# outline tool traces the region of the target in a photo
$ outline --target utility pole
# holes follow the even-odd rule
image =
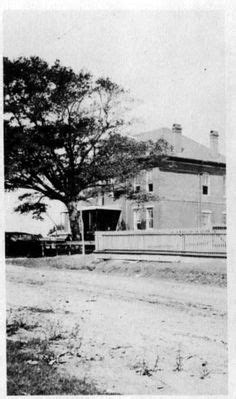
[[[82,210],[80,210],[79,222],[79,226],[81,234],[82,244],[82,255],[85,255],[85,248],[84,233],[84,224],[82,214]]]

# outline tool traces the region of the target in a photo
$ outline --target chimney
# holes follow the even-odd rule
[[[218,143],[219,133],[216,131],[212,131],[214,130],[210,131],[210,149],[213,157],[217,157],[219,153],[218,148]]]
[[[177,153],[181,153],[182,151],[182,128],[180,124],[173,124],[172,128],[172,132],[174,136],[173,135],[173,140],[174,152]]]

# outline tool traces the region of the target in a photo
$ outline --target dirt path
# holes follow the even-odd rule
[[[43,269],[29,268],[7,265],[7,299],[8,307],[24,316],[38,321],[45,329],[59,329],[65,333],[59,340],[52,340],[52,347],[59,354],[70,352],[64,355],[64,363],[59,365],[60,372],[93,380],[97,386],[110,392],[125,394],[227,394],[227,369],[226,288],[205,285],[196,285],[161,279],[152,279],[135,276],[131,277],[101,273],[94,271]],[[23,339],[26,332],[21,330],[18,335]],[[73,342],[68,337],[67,331],[72,332]]]

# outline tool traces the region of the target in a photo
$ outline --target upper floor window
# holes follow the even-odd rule
[[[210,183],[210,179],[209,174],[206,173],[202,175],[202,194],[205,195],[209,195]]]
[[[153,192],[153,183],[148,183],[148,192]]]
[[[150,170],[146,171],[146,188],[148,192],[153,192],[153,170]]]
[[[134,177],[133,182],[133,186],[134,192],[139,192],[141,189],[141,175],[136,175],[138,176]]]
[[[148,207],[147,209],[146,207],[146,229],[153,229],[153,209],[152,207]]]

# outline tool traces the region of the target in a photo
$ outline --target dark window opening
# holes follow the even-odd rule
[[[154,184],[150,183],[148,185],[148,190],[149,192],[153,192],[153,185]]]
[[[137,225],[137,230],[142,230],[142,227],[141,222],[138,222]]]
[[[202,187],[202,194],[204,195],[208,195],[208,186],[204,185]]]
[[[135,192],[140,192],[140,185],[136,185],[135,190]]]

